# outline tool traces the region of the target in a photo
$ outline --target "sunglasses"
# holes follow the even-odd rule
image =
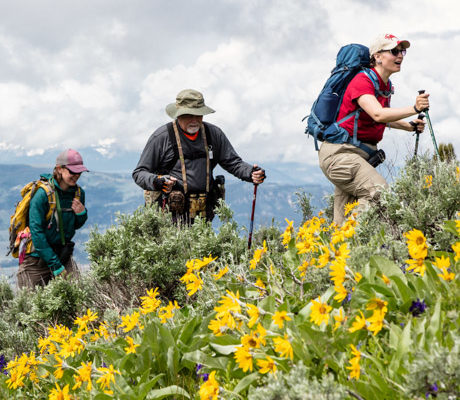
[[[391,52],[392,55],[396,57],[401,53],[402,56],[405,56],[407,51],[404,49],[392,48],[394,49],[388,50],[382,50],[378,52],[384,52],[386,51]]]
[[[80,172],[74,172],[69,169],[70,168],[64,167],[71,175],[79,175],[82,173]]]

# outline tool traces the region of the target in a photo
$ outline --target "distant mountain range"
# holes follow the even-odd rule
[[[255,226],[269,225],[273,222],[283,227],[285,218],[300,222],[302,215],[296,204],[297,199],[296,192],[306,192],[312,196],[312,205],[318,209],[324,207],[324,196],[332,191],[332,187],[321,174],[321,171],[309,171],[305,165],[289,163],[288,164],[264,165],[268,177],[265,183],[258,188],[255,217]],[[117,213],[131,213],[144,203],[143,192],[133,181],[129,173],[90,172],[83,174],[79,182],[86,192],[86,203],[89,218],[85,226],[77,232],[75,239],[77,243],[76,259],[81,264],[88,264],[84,243],[88,240],[90,232],[96,225],[101,232],[115,223]],[[51,172],[52,167],[33,167],[28,165],[0,164],[0,274],[12,275],[17,266],[17,260],[10,256],[6,257],[9,220],[16,204],[20,199],[20,190],[28,182],[38,178],[41,173]],[[214,175],[222,174],[226,175],[226,201],[234,212],[234,217],[240,226],[249,226],[253,195],[253,185],[238,180],[217,168]],[[214,226],[218,227],[219,221],[215,219]]]

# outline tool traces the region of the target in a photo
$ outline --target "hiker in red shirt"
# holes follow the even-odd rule
[[[352,79],[345,92],[338,116],[337,121],[361,108],[357,122],[357,139],[371,150],[377,150],[377,145],[381,140],[386,126],[407,131],[424,131],[424,121],[419,119],[409,122],[403,119],[417,114],[429,107],[428,94],[418,95],[415,100],[415,105],[399,108],[390,108],[391,83],[389,79],[392,74],[400,71],[403,60],[410,43],[406,40],[401,40],[389,33],[376,37],[369,48],[371,68],[369,72],[379,83],[379,92],[376,97],[376,89],[370,78],[364,73],[359,73]],[[359,200],[358,212],[368,207],[370,202],[377,199],[381,188],[387,186],[387,182],[367,160],[371,157],[367,152],[351,143],[331,143],[324,141],[319,152],[320,167],[328,179],[335,185],[334,202],[334,222],[340,225],[344,222],[344,208],[347,203]],[[355,118],[350,118],[340,124],[353,137]]]

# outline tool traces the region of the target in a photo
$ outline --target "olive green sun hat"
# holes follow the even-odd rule
[[[201,116],[216,112],[213,109],[205,105],[203,94],[193,89],[185,89],[178,93],[176,98],[176,102],[166,105],[166,112],[171,118],[175,119],[180,116],[185,114]]]

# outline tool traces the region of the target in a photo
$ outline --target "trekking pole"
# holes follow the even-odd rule
[[[431,136],[433,143],[434,149],[439,160],[440,158],[438,148],[433,130],[430,117],[428,112],[429,108],[426,108],[424,111],[427,121]],[[425,90],[418,90],[419,94],[421,94],[425,93]]]
[[[253,228],[254,222],[254,217],[256,201],[257,191],[258,184],[254,184],[254,189],[252,206],[252,210],[251,217],[249,234],[248,239],[248,251],[251,247],[252,241]]]
[[[419,139],[421,132],[416,128],[416,131],[415,129],[416,139],[414,155],[414,158],[416,158],[418,150],[419,143]],[[423,120],[423,119],[425,116],[425,114],[421,113],[418,115],[418,119]],[[415,127],[418,126],[415,124],[414,123]],[[411,123],[412,125],[412,122]]]

